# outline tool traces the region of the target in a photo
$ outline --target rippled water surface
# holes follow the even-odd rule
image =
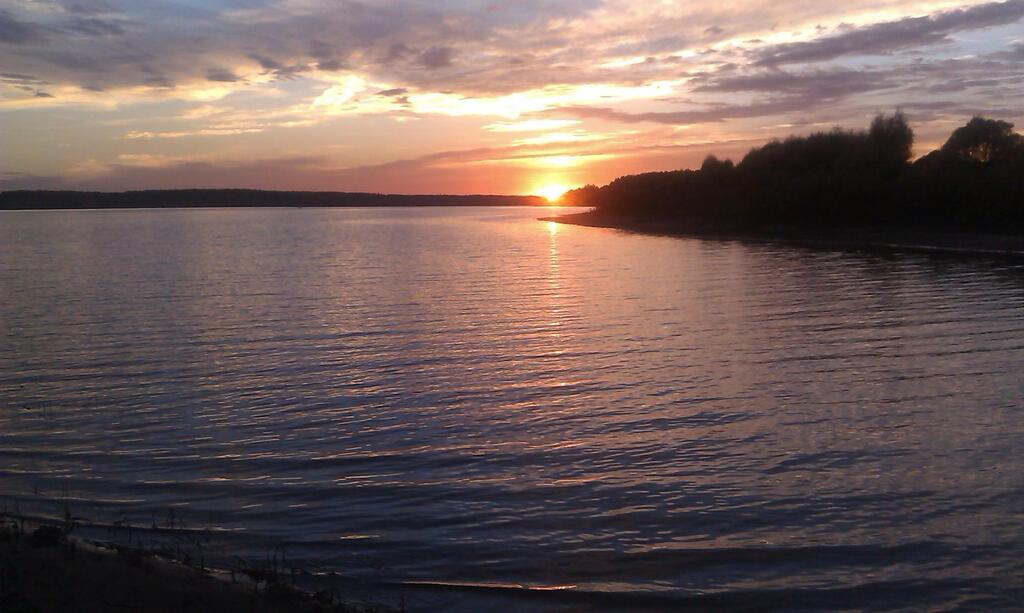
[[[1014,609],[1024,596],[1024,271],[1015,262],[828,251],[650,236],[537,222],[538,209],[424,209],[162,210],[158,211],[0,212],[0,495],[23,512],[57,516],[65,503],[98,533],[120,519],[139,526],[138,533],[200,534],[211,556],[254,558],[285,550],[289,564],[398,588],[413,606],[471,609],[491,599],[508,609],[711,607]],[[571,589],[415,588],[416,583]]]

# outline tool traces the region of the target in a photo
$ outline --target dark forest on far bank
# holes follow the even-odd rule
[[[622,177],[601,188],[591,185],[566,193],[564,203],[596,207],[599,215],[626,223],[634,221],[668,221],[700,229],[744,230],[778,225],[814,228],[895,227],[1022,232],[1024,226],[1024,140],[1011,123],[976,116],[953,133],[941,148],[912,162],[913,132],[902,113],[877,116],[867,131],[838,130],[773,141],[752,150],[737,164],[710,155],[699,169],[648,173]]]
[[[241,189],[184,189],[180,190],[147,190],[120,192],[49,191],[27,190],[0,192],[0,210],[51,209],[169,208],[214,207],[358,207],[381,206],[517,206],[538,205],[546,202],[543,198],[531,196],[473,195],[415,195],[338,192],[279,191]]]

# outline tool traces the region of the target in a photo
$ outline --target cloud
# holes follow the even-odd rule
[[[229,70],[222,68],[211,68],[206,70],[206,80],[214,82],[235,82],[239,80],[239,77]]]
[[[795,73],[778,70],[762,71],[736,76],[711,77],[695,79],[694,92],[766,92],[797,96],[806,102],[830,100],[855,94],[878,90],[889,89],[897,86],[890,74],[880,71],[860,71],[845,69],[831,69]]]
[[[1001,59],[1006,59],[1014,61],[1019,61],[1024,60],[1024,43],[1017,43],[1008,50],[997,53],[993,55]]]
[[[419,57],[418,61],[420,65],[432,70],[442,68],[450,67],[453,63],[454,51],[452,48],[444,46],[435,46],[423,52]]]
[[[81,0],[70,2],[63,1],[59,2],[67,13],[75,15],[93,15],[111,13],[111,8],[109,4],[100,0]]]
[[[127,22],[119,19],[104,19],[93,17],[75,16],[62,26],[65,31],[84,36],[116,36],[124,34]]]
[[[392,64],[406,59],[413,51],[404,43],[399,42],[392,44],[388,47],[387,52],[382,61],[386,64]]]
[[[538,176],[546,171],[557,172],[560,177],[571,177],[584,171],[587,164],[608,164],[603,176],[610,180],[624,167],[611,162],[629,154],[647,160],[660,159],[661,163],[676,164],[681,153],[698,163],[709,143],[637,144],[613,138],[592,149],[593,142],[565,144],[515,145],[448,150],[376,164],[344,166],[322,155],[275,157],[260,159],[219,159],[191,160],[177,156],[146,154],[121,154],[114,162],[105,163],[89,160],[78,168],[76,176],[65,177],[12,173],[0,176],[0,191],[16,189],[67,189],[117,191],[137,189],[226,188],[362,191],[394,193],[444,193],[452,191],[450,185],[461,185],[460,193],[524,193],[535,187]],[[748,140],[720,144],[728,151],[750,146]]]
[[[163,4],[159,3],[123,3],[115,10],[103,3],[14,2],[15,10],[0,9],[0,41],[19,45],[20,49],[5,56],[5,68],[18,71],[35,71],[60,84],[101,87],[107,90],[154,84],[153,76],[140,68],[145,65],[161,76],[160,85],[195,82],[206,78],[206,67],[212,65],[248,81],[253,74],[270,74],[279,78],[315,77],[318,72],[357,71],[407,85],[435,85],[440,73],[454,64],[457,47],[466,46],[477,59],[509,44],[511,54],[518,55],[525,49],[537,50],[533,36],[518,36],[516,30],[544,32],[552,19],[578,18],[599,4],[594,0],[567,0],[558,4],[529,0],[508,6],[465,0],[447,6],[423,0],[382,0],[371,3],[354,0],[267,0],[255,8],[220,10],[216,3]]]
[[[47,29],[36,24],[31,23],[19,20],[8,10],[0,9],[0,43],[16,45],[41,42],[45,40]]]
[[[330,186],[333,171],[357,188],[360,176],[347,168],[364,168],[365,184],[398,186],[415,179],[367,163],[446,150],[455,139],[473,150],[500,144],[537,148],[539,157],[587,161],[572,171],[582,173],[590,166],[613,169],[611,160],[597,161],[598,148],[613,149],[622,168],[668,154],[682,139],[710,144],[783,134],[793,126],[861,125],[873,112],[915,107],[927,122],[952,122],[958,112],[1009,110],[1012,121],[1024,96],[1024,56],[1016,23],[1024,16],[1024,0],[851,0],[841,3],[783,0],[644,2],[640,0],[519,0],[510,3],[485,0],[222,0],[176,3],[99,0],[0,0],[0,113],[29,111],[31,122],[68,121],[82,145],[60,157],[42,154],[52,144],[30,130],[18,130],[16,147],[34,155],[5,157],[6,170],[45,176],[62,159],[65,173],[91,156],[109,161],[105,182],[171,181],[165,173],[208,170],[159,157],[163,166],[144,170],[117,155],[182,155],[226,173],[224,180],[295,183],[301,178]],[[310,152],[350,146],[345,161],[285,165],[296,179],[270,169],[281,151]],[[444,191],[464,191],[452,165],[463,164],[448,154],[443,159],[421,160],[405,167],[452,181]],[[197,161],[208,153],[229,157],[243,150],[253,163]],[[441,180],[416,178],[417,185],[441,185]],[[481,158],[475,166],[507,164]],[[958,36],[985,27],[984,35]]]
[[[366,86],[365,80],[358,76],[350,75],[344,78],[338,83],[324,90],[312,103],[313,109],[320,109],[332,113],[341,113],[345,111],[349,104]]]
[[[173,139],[189,137],[218,136],[232,136],[242,134],[256,133],[264,131],[267,127],[258,125],[247,127],[216,127],[193,130],[169,131],[162,132],[142,131],[131,131],[125,134],[124,138],[131,140],[144,139]]]
[[[746,104],[727,104],[716,102],[705,102],[699,108],[671,111],[627,112],[605,107],[581,106],[563,106],[545,112],[552,114],[567,114],[574,117],[628,123],[656,123],[672,125],[690,125],[716,123],[728,120],[811,112],[825,105],[830,105],[855,95],[896,88],[901,85],[893,73],[882,71],[857,71],[845,69],[819,70],[794,73],[778,70],[762,71],[737,75],[727,68],[722,76],[714,73],[696,75],[691,82],[693,92],[735,94],[746,93],[769,94]]]
[[[810,41],[777,45],[757,53],[757,63],[763,65],[777,65],[826,61],[843,56],[856,55],[876,55],[926,45],[932,45],[948,41],[949,35],[959,31],[983,28],[1014,23],[1024,17],[1024,0],[1008,0],[939,13],[931,16],[915,17],[854,28],[836,35]]]
[[[672,125],[689,125],[720,122],[729,119],[776,115],[803,110],[807,106],[802,99],[782,99],[772,101],[755,103],[747,105],[726,105],[709,109],[678,111],[658,111],[634,113],[615,110],[611,108],[578,106],[557,108],[554,112],[589,119],[597,119],[625,123],[656,123]]]
[[[879,52],[942,40],[950,32],[1005,23],[1020,16],[1024,0],[985,4],[928,16],[864,25],[801,42],[770,45],[750,42],[771,35],[766,25],[787,15],[794,27],[811,18],[843,19],[844,8],[821,8],[804,0],[777,2],[754,0],[726,8],[706,0],[689,3],[642,3],[623,0],[567,0],[556,3],[533,0],[498,4],[475,0],[441,4],[424,0],[381,0],[371,3],[354,0],[266,0],[254,8],[218,10],[216,3],[172,7],[161,4],[125,3],[115,9],[103,2],[64,3],[61,10],[42,11],[50,3],[24,3],[16,10],[0,9],[0,40],[18,43],[4,58],[7,70],[39,74],[52,82],[109,91],[144,86],[165,89],[164,96],[175,96],[175,88],[209,79],[220,82],[312,78],[324,73],[351,72],[401,88],[481,94],[509,93],[554,84],[635,82],[641,79],[667,79],[707,61],[746,54],[762,65],[829,59],[856,50]],[[881,3],[903,6],[890,0],[855,0],[843,6],[851,12]],[[709,40],[717,40],[716,48],[693,47],[695,40],[706,46]],[[450,70],[456,63],[473,69]]]
[[[581,121],[572,119],[532,119],[515,122],[503,122],[486,125],[483,129],[494,132],[532,132],[562,129],[578,125]]]
[[[67,189],[68,184],[66,178],[58,176],[48,176],[29,173],[11,172],[0,172],[0,191],[29,190],[41,189],[42,190]]]

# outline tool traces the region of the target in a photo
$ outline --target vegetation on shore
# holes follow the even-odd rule
[[[75,525],[69,516],[62,525],[33,524],[6,511],[0,515],[0,612],[70,611],[248,611],[268,613],[290,611],[316,613],[372,613],[386,609],[344,603],[332,589],[311,594],[297,588],[293,579],[275,559],[264,568],[250,568],[238,573],[217,572],[188,559],[143,548],[93,543],[71,537]]]
[[[0,192],[0,210],[148,208],[207,207],[355,207],[378,206],[523,206],[544,204],[545,199],[535,196],[478,195],[418,195],[335,192],[280,191],[241,189],[185,189],[181,190],[149,190],[118,192],[98,192],[23,190]]]
[[[737,164],[708,155],[700,169],[649,173],[622,177],[603,187],[590,185],[567,193],[562,200],[567,204],[594,206],[601,217],[626,223],[641,221],[671,221],[696,229],[743,231],[775,226],[806,228],[908,228],[953,231],[991,231],[1019,233],[1024,229],[1024,138],[1005,121],[975,117],[955,131],[941,148],[912,162],[913,132],[902,112],[890,116],[878,115],[867,131],[838,130],[773,141],[752,150]]]

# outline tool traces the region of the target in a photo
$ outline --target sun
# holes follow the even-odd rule
[[[567,186],[560,184],[548,184],[538,188],[535,190],[537,194],[543,197],[550,203],[557,203],[562,197],[570,188]]]

